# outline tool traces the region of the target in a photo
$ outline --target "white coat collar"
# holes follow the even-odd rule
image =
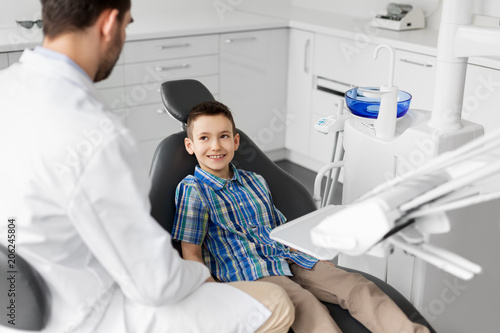
[[[58,59],[52,58],[29,49],[26,49],[23,53],[19,61],[24,66],[29,66],[33,71],[44,72],[45,75],[51,75],[61,77],[73,82],[84,89],[93,97],[101,101],[101,99],[93,83],[88,76],[83,73],[73,66],[66,62]],[[51,69],[48,72],[47,69]]]

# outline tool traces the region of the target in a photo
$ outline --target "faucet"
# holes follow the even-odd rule
[[[461,113],[463,100],[467,62],[468,57],[475,56],[500,56],[500,28],[481,27],[472,25],[472,12],[474,1],[468,0],[443,0],[443,9],[438,41],[437,68],[435,86],[435,98],[429,123],[430,128],[445,130],[456,130],[462,128],[461,119]]]
[[[379,51],[382,47],[388,50],[390,58],[389,77],[388,85],[384,86],[381,86],[379,90],[376,90],[361,88],[360,89],[366,97],[380,98],[380,103],[378,115],[375,124],[375,135],[380,138],[385,139],[390,139],[394,137],[396,132],[397,110],[398,89],[399,88],[393,85],[394,78],[395,56],[395,52],[393,48],[386,44],[382,44],[377,46],[377,47],[374,51],[373,57],[377,60]]]

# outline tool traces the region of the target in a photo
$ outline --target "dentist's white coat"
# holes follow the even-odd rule
[[[42,275],[51,291],[51,316],[45,332],[96,332],[109,333],[134,332],[252,332],[270,315],[269,311],[254,299],[234,288],[220,284],[202,282],[210,275],[207,268],[201,264],[182,260],[171,245],[169,235],[151,218],[148,198],[149,180],[141,175],[145,174],[135,142],[116,116],[108,112],[91,81],[70,64],[26,50],[19,63],[0,73],[0,243],[7,244],[7,219],[16,219],[16,250]]]

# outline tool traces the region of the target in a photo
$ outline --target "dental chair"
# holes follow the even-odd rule
[[[0,245],[0,270],[1,274],[0,283],[0,332],[11,331],[1,327],[7,327],[13,330],[34,331],[41,331],[46,325],[49,315],[49,298],[47,289],[43,281],[36,271],[17,253],[13,256],[4,245]],[[8,261],[15,258],[14,262]]]
[[[185,130],[187,117],[192,107],[204,101],[215,100],[212,95],[205,86],[195,80],[165,81],[161,86],[161,93],[164,106],[170,115],[181,122],[183,130],[167,137],[157,147],[154,155],[150,172],[152,187],[150,192],[151,214],[168,232],[172,231],[175,212],[175,191],[178,184],[187,174],[193,174],[197,162],[195,157],[187,153],[184,147]],[[240,147],[235,153],[233,163],[236,167],[256,172],[262,175],[266,180],[270,188],[275,206],[283,213],[288,220],[292,220],[315,210],[316,205],[306,187],[279,167],[263,153],[249,137],[240,130],[236,130],[240,135]],[[392,298],[412,321],[425,325],[433,332],[435,332],[414,306],[397,291],[380,279],[365,273],[343,268],[348,271],[360,273],[373,282],[388,295]],[[370,333],[367,329],[350,315],[348,311],[343,309],[338,305],[325,303],[335,321],[343,332]],[[173,246],[181,253],[180,243],[173,240]]]

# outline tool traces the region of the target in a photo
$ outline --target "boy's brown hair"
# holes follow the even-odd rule
[[[227,106],[217,101],[207,101],[199,104],[193,107],[188,116],[187,121],[187,135],[189,139],[192,139],[192,135],[193,123],[198,117],[203,116],[209,116],[222,115],[229,119],[232,125],[233,135],[236,135],[236,128],[234,120],[231,112]]]

